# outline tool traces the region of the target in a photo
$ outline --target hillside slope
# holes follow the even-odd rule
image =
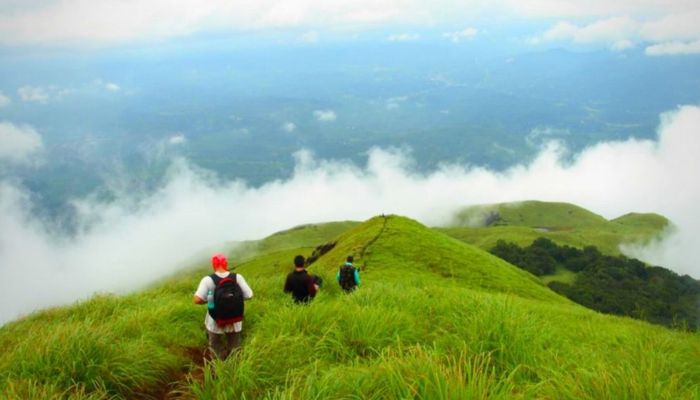
[[[546,237],[562,245],[568,245],[580,248],[589,245],[594,245],[607,254],[615,255],[620,254],[619,246],[624,243],[644,243],[658,236],[671,226],[670,222],[662,216],[655,214],[630,213],[612,220],[608,220],[587,210],[572,204],[564,203],[533,201],[505,203],[469,207],[456,214],[454,226],[440,229],[449,235],[463,241],[487,250],[491,249],[499,239],[523,246],[528,245],[538,237]]]
[[[534,201],[523,201],[525,202],[501,203],[468,207],[457,214],[458,225],[517,226],[525,226],[550,230],[567,230],[575,227],[596,226],[604,225],[607,221],[605,218],[573,204],[565,203]]]
[[[410,219],[394,216],[373,218],[357,228],[349,231],[338,238],[338,245],[319,261],[320,267],[333,274],[348,254],[356,254],[355,264],[362,267],[369,280],[377,273],[377,279],[388,280],[400,280],[419,283],[440,278],[446,278],[458,286],[508,293],[516,293],[520,296],[557,301],[563,300],[548,289],[535,277],[486,252],[428,228]]]
[[[205,265],[146,291],[123,297],[101,296],[74,306],[41,312],[0,328],[0,384],[5,398],[190,398],[213,399],[258,398],[420,398],[424,399],[501,398],[601,399],[606,398],[690,399],[700,397],[700,338],[694,334],[675,331],[624,318],[601,315],[574,304],[548,290],[533,277],[488,254],[404,217],[375,217],[334,237],[335,247],[316,261],[309,269],[325,278],[325,287],[309,306],[297,306],[280,290],[295,253],[310,254],[313,248],[307,245],[264,253],[235,267],[255,290],[255,298],[247,304],[243,351],[225,362],[214,361],[201,366],[201,354],[206,342],[202,324],[204,309],[191,304],[191,296],[200,278],[211,270]],[[347,254],[354,254],[363,271],[361,288],[349,295],[342,293],[334,282],[335,270]]]
[[[332,222],[300,225],[283,231],[277,232],[267,237],[260,240],[254,240],[230,244],[232,254],[238,260],[244,260],[249,259],[257,255],[267,253],[293,248],[308,247],[312,247],[336,237],[342,233],[360,224],[360,222],[350,221],[343,221],[341,222]]]

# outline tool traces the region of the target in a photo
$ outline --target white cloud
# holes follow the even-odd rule
[[[615,42],[611,45],[611,49],[615,51],[622,51],[630,49],[635,47],[635,45],[632,41],[624,39]]]
[[[568,21],[560,21],[544,32],[531,38],[531,43],[538,44],[546,42],[565,41],[580,44],[594,44],[605,45],[615,51],[620,51],[635,47],[636,43],[652,43],[647,49],[647,54],[654,55],[688,54],[696,52],[695,47],[700,40],[700,13],[700,9],[683,14],[676,14],[668,15],[658,19],[634,19],[630,17],[614,17],[602,19],[588,24],[579,26]]]
[[[160,0],[145,2],[130,0],[123,1],[113,0],[88,1],[84,0],[49,1],[41,5],[37,5],[0,17],[0,41],[9,44],[49,43],[79,41],[98,42],[109,42],[136,39],[143,36],[163,37],[193,32],[206,16],[213,17],[217,7],[211,2],[204,3],[190,0],[181,1],[176,3]],[[39,25],[43,29],[35,29]]]
[[[652,56],[673,55],[700,54],[700,39],[692,42],[666,42],[649,46],[645,48],[645,54]]]
[[[407,96],[398,96],[387,99],[385,102],[385,108],[390,111],[393,110],[400,108],[400,104],[405,102],[409,99],[408,98]]]
[[[316,110],[312,113],[318,121],[325,122],[331,122],[335,121],[337,117],[336,113],[332,110]]]
[[[546,126],[541,127],[536,127],[532,129],[525,137],[525,141],[530,147],[540,148],[547,143],[549,143],[570,135],[569,129],[562,129]]]
[[[574,41],[584,43],[603,42],[625,40],[636,32],[638,25],[635,21],[628,17],[614,17],[597,21],[582,27],[575,32]]]
[[[418,34],[403,33],[399,34],[393,34],[387,37],[387,40],[393,42],[403,42],[416,41],[420,39],[420,35]]]
[[[109,82],[105,84],[105,87],[108,91],[117,92],[121,90],[120,86],[114,83]]]
[[[282,125],[282,129],[286,132],[290,133],[295,131],[296,129],[296,125],[292,122],[287,122]]]
[[[567,21],[560,21],[554,25],[549,29],[540,35],[533,37],[530,41],[534,44],[539,44],[543,42],[563,40],[571,40],[575,35],[579,27]]]
[[[22,101],[29,102],[34,102],[43,104],[47,103],[50,97],[48,90],[42,87],[35,87],[27,85],[27,86],[20,87],[17,91],[19,96]]]
[[[195,34],[200,32],[243,31],[271,29],[291,29],[298,31],[372,29],[382,25],[389,27],[452,25],[457,21],[493,21],[494,17],[519,21],[525,18],[607,18],[624,15],[638,19],[659,20],[675,14],[681,18],[699,10],[696,0],[625,0],[615,1],[593,0],[584,2],[579,0],[502,0],[497,2],[482,0],[447,1],[401,0],[261,0],[254,2],[239,0],[180,0],[175,2],[168,0],[45,0],[47,1],[18,2],[14,8],[0,8],[0,44],[13,45],[37,44],[110,43],[138,40],[149,40]],[[685,17],[682,23],[671,21],[659,27],[662,32],[668,28],[675,30],[695,29],[697,18]],[[662,40],[687,40],[694,39],[673,36]],[[456,37],[461,40],[474,36],[468,32],[466,37]]]
[[[10,98],[6,96],[0,90],[0,108],[2,108],[7,106],[12,103]]]
[[[36,86],[26,85],[18,88],[17,92],[21,100],[25,102],[31,102],[45,104],[51,101],[61,100],[65,96],[76,92],[77,90],[73,88],[62,88],[55,85],[41,86]]]
[[[586,1],[574,0],[506,0],[505,3],[507,8],[518,15],[533,18],[594,17],[601,17],[613,15],[627,15],[645,17],[670,13],[683,13],[699,9],[696,1],[688,0],[620,0],[616,1],[602,0],[590,0]]]
[[[670,14],[659,19],[648,21],[641,26],[641,36],[651,41],[660,42],[678,40],[685,41],[687,40],[700,39],[700,5],[696,5],[696,9],[682,13]]]
[[[450,39],[453,43],[458,43],[465,40],[472,40],[478,34],[478,30],[472,27],[468,27],[460,31],[451,32],[443,34],[443,37]]]
[[[578,26],[567,21],[561,21],[539,36],[535,38],[535,42],[560,41],[564,40],[579,43],[600,43],[617,42],[626,40],[630,37],[636,36],[639,28],[638,23],[627,17],[615,17],[597,21],[587,25],[582,26]]]
[[[180,133],[178,133],[168,138],[168,144],[173,145],[179,145],[184,144],[187,140],[184,134]]]
[[[168,0],[151,0],[146,2],[137,0],[61,0],[28,6],[0,15],[0,43],[15,45],[42,43],[72,43],[76,42],[107,43],[188,35],[193,33],[211,31],[292,28],[305,28],[317,26],[342,29],[357,26],[368,26],[388,21],[416,20],[415,6],[404,7],[404,0],[389,0],[378,2],[371,0],[345,0],[333,1],[311,0],[263,0],[252,2],[237,0],[214,0],[203,2],[199,0],[182,0],[175,2]]]
[[[31,157],[43,148],[43,142],[41,136],[31,126],[25,125],[16,125],[3,120],[0,124],[0,162],[7,162],[16,164],[29,162]]]
[[[92,82],[92,87],[100,90],[104,90],[112,92],[117,92],[121,90],[121,88],[118,84],[111,82],[106,82],[101,79],[97,79]]]
[[[700,107],[688,106],[663,115],[658,140],[633,140],[603,143],[590,147],[570,161],[562,161],[562,148],[549,145],[531,164],[515,166],[502,172],[456,165],[445,165],[435,172],[424,174],[413,172],[410,159],[401,151],[372,149],[366,166],[360,168],[346,162],[321,160],[306,152],[298,153],[295,171],[288,180],[271,182],[259,187],[250,187],[239,181],[227,182],[181,162],[175,163],[166,183],[146,199],[128,192],[107,203],[90,197],[76,202],[81,229],[73,238],[60,237],[31,212],[31,203],[25,191],[7,182],[0,182],[0,275],[0,323],[39,307],[69,303],[99,291],[127,291],[142,287],[166,274],[200,250],[213,248],[226,241],[258,238],[302,223],[338,220],[361,220],[383,213],[394,213],[412,217],[432,226],[449,222],[455,211],[466,205],[533,199],[573,202],[610,218],[632,211],[657,212],[670,217],[677,227],[677,231],[655,247],[635,252],[661,265],[700,277],[700,267],[696,262],[700,239],[700,135]],[[41,278],[33,280],[31,293],[17,283],[25,280],[27,270]]]

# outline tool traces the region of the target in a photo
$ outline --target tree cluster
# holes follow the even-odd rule
[[[555,281],[548,283],[551,289],[582,305],[601,312],[627,316],[673,327],[685,327],[696,330],[700,327],[700,282],[686,275],[680,276],[672,271],[658,266],[651,267],[638,260],[622,256],[603,255],[596,247],[590,246],[580,249],[568,246],[559,246],[547,238],[538,238],[529,246],[523,248],[513,243],[499,241],[490,252],[509,262],[538,276],[553,274],[557,268],[565,268],[578,274],[572,284]]]

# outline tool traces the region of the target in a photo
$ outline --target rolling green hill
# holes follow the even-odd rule
[[[449,235],[463,241],[487,250],[492,248],[499,239],[525,246],[529,244],[538,237],[545,237],[562,245],[568,245],[581,248],[588,245],[594,245],[607,254],[620,255],[619,246],[624,243],[644,243],[657,236],[670,227],[670,222],[665,218],[656,214],[631,213],[609,221],[598,215],[572,204],[534,201],[506,203],[468,207],[456,215],[454,226],[440,229]]]
[[[238,259],[247,260],[257,255],[287,249],[291,249],[303,247],[312,247],[336,237],[342,233],[360,224],[359,222],[351,221],[343,221],[341,222],[333,222],[314,224],[307,224],[298,226],[282,231],[273,234],[261,240],[248,241],[230,244],[232,254]]]
[[[547,230],[569,230],[577,227],[596,226],[604,225],[607,221],[602,217],[582,208],[572,204],[564,203],[533,201],[523,201],[525,202],[503,203],[491,205],[481,205],[466,208],[456,215],[459,225],[473,225],[483,219],[481,225],[498,226],[525,226]]]
[[[75,305],[39,312],[0,328],[0,386],[3,398],[31,399],[184,398],[218,399],[409,398],[434,399],[480,398],[607,399],[691,399],[700,397],[700,338],[697,334],[675,331],[626,318],[602,315],[577,305],[551,291],[535,277],[475,247],[401,216],[375,217],[363,223],[315,229],[307,225],[270,237],[258,254],[235,266],[235,271],[244,275],[256,294],[246,307],[243,350],[229,360],[201,363],[206,341],[203,325],[204,307],[192,305],[191,297],[201,277],[211,271],[206,262],[153,288],[126,296],[98,296]],[[280,290],[294,254],[310,254],[316,245],[334,240],[336,245],[309,268],[326,280],[320,295],[309,306],[297,306]],[[351,253],[362,270],[362,286],[353,294],[344,294],[333,281],[337,266]]]

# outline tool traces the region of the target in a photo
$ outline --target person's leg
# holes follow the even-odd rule
[[[209,345],[210,349],[214,354],[217,357],[222,360],[224,360],[228,354],[225,343],[225,339],[223,334],[218,334],[207,331],[209,339]]]
[[[227,356],[232,352],[236,352],[240,350],[241,344],[241,332],[231,332],[226,334],[227,340],[227,345],[228,343],[227,349],[228,353]]]

